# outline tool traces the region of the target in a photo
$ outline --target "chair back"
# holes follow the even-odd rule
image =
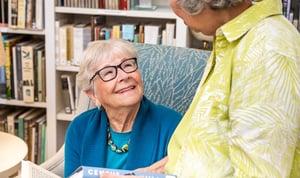
[[[134,45],[138,52],[138,63],[142,76],[144,88],[144,94],[153,102],[167,106],[183,114],[186,112],[193,98],[201,78],[208,58],[210,54],[210,51],[188,48],[169,46],[165,46],[148,44],[134,43]]]

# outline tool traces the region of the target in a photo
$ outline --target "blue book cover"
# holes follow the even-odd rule
[[[176,176],[175,175],[165,174],[154,173],[146,172],[140,172],[127,170],[115,169],[104,168],[98,167],[80,166],[79,168],[74,171],[74,173],[68,178],[99,178],[102,173],[108,173],[116,175],[130,175],[141,176],[145,178],[176,178]]]
[[[0,98],[6,99],[6,83],[5,70],[5,66],[0,66]]]
[[[135,24],[122,24],[122,38],[131,42],[135,41],[134,40],[134,38],[136,26]]]

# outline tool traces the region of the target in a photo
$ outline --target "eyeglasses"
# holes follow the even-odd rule
[[[111,81],[117,77],[117,73],[118,69],[119,68],[126,73],[130,73],[134,72],[138,69],[137,58],[133,57],[135,58],[130,58],[125,60],[118,65],[116,66],[107,66],[95,72],[95,74],[91,77],[90,82],[90,84],[97,75],[98,75],[101,80],[105,82]]]

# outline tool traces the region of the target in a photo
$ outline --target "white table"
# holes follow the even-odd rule
[[[2,178],[6,178],[15,173],[21,168],[21,161],[27,156],[28,150],[27,144],[21,139],[18,137],[4,132],[0,132],[0,177]]]

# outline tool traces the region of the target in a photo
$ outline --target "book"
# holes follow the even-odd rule
[[[175,23],[167,22],[166,25],[166,30],[165,28],[166,32],[166,45],[170,45],[175,46],[174,42],[175,28]]]
[[[17,72],[17,67],[16,52],[16,46],[13,46],[12,49],[12,72],[11,70],[12,74],[12,78],[13,76],[12,83],[13,81],[12,88],[12,92],[14,96],[14,99],[18,100],[18,89],[17,85],[18,87]]]
[[[144,43],[144,26],[145,25],[141,24],[139,25],[138,38],[138,39],[140,43]]]
[[[121,25],[119,24],[116,24],[112,25],[112,34],[111,38],[121,38],[121,34],[122,36],[121,31]]]
[[[16,43],[15,48],[15,57],[16,71],[14,71],[14,75],[16,75],[17,85],[15,85],[15,87],[17,91],[17,93],[15,93],[15,98],[19,100],[23,100],[23,85],[22,68],[22,53],[21,55],[22,50],[21,48],[22,46],[31,42],[30,40],[25,40],[18,43]]]
[[[46,84],[46,60],[44,52],[42,58],[42,92],[41,97],[42,95],[42,101],[45,102],[46,102],[46,92],[47,94],[46,89],[47,91]]]
[[[25,113],[25,109],[21,108],[18,108],[18,109],[11,113],[7,115],[7,128],[8,128],[7,132],[14,135],[18,136],[18,116],[22,114],[24,111]]]
[[[97,34],[97,30],[95,29],[100,29],[101,32],[101,30],[104,26],[106,21],[105,16],[91,16],[91,41],[98,40],[100,39],[97,39],[97,36],[101,36]]]
[[[62,87],[63,97],[65,104],[65,113],[70,114],[74,112],[75,110],[75,90],[74,79],[73,75],[63,74],[61,76]]]
[[[33,133],[31,132],[33,125],[34,127],[35,120],[39,118],[41,116],[45,114],[45,110],[43,109],[36,109],[36,110],[25,117],[24,116],[23,123],[23,131],[24,139],[23,139],[28,146],[28,157],[30,161],[34,161],[34,157],[33,148],[34,144],[32,140],[34,137],[32,138]],[[21,126],[22,128],[22,125]]]
[[[33,103],[34,101],[34,83],[37,81],[34,81],[34,49],[45,42],[41,41],[38,40],[31,43],[24,45],[21,47],[22,61],[22,67],[23,87],[23,101],[26,103]]]
[[[56,65],[61,65],[60,54],[60,38],[59,40],[60,32],[60,27],[66,24],[68,22],[65,20],[58,20],[56,21],[55,22],[55,55]]]
[[[112,169],[99,167],[81,166],[75,170],[71,175],[69,178],[101,178],[101,174],[103,173],[107,173],[115,175],[131,175],[140,176],[146,178],[176,178],[176,176],[175,175],[167,174],[163,174],[147,172],[142,172],[126,170],[116,169]]]
[[[28,155],[30,156],[28,159],[35,163],[38,163],[38,156],[39,156],[41,152],[40,153],[41,146],[40,148],[41,140],[41,135],[38,134],[42,134],[39,131],[39,124],[44,122],[45,120],[46,122],[46,115],[45,113],[40,116],[34,119],[29,125],[29,140],[28,144],[30,149],[28,150],[30,151]]]
[[[146,24],[145,26],[144,24],[144,43],[153,44],[160,44],[161,30],[161,25],[150,24]]]
[[[18,9],[17,4],[18,6],[18,0],[9,0],[9,6],[8,21],[8,26],[11,28],[17,28],[17,24],[18,20],[17,22],[18,14]]]
[[[0,66],[0,98],[1,98],[5,99],[6,97],[6,85],[5,70],[5,66]]]
[[[59,46],[60,50],[59,57],[60,61],[59,63],[60,65],[64,65],[71,64],[71,60],[73,59],[73,28],[74,24],[66,24],[64,25],[59,27]]]
[[[40,133],[41,131],[41,147],[40,152],[41,150],[40,157],[40,163],[41,163],[45,162],[46,158],[46,132],[47,128],[46,121],[42,124],[41,124],[40,128],[41,127]]]
[[[25,0],[17,0],[18,4],[17,5],[18,10],[17,8],[18,15],[17,20],[17,28],[24,29],[26,28],[26,11],[27,1]]]
[[[24,118],[33,112],[34,112],[37,110],[33,108],[29,108],[31,109],[27,110],[20,115],[18,115],[18,137],[19,137],[24,140],[24,123],[23,125],[24,121]]]
[[[14,79],[13,72],[13,46],[22,39],[22,36],[12,36],[12,37],[5,40],[4,43],[4,47],[6,54],[5,75],[6,73],[6,99],[13,99],[14,97],[14,92],[12,89],[14,88],[13,83],[14,85],[13,77]]]
[[[21,165],[21,178],[61,178],[61,177],[53,173],[38,165],[32,162],[27,160],[28,161],[22,160]]]
[[[9,115],[12,111],[12,108],[8,107],[4,107],[6,106],[0,108],[0,131],[5,132],[7,132],[7,125],[6,127],[7,120],[6,120],[8,113]]]
[[[35,0],[35,28],[38,29],[44,29],[44,15],[45,17],[44,10],[44,0]]]
[[[9,7],[8,9],[9,4],[8,0],[1,0],[0,3],[1,1],[0,12],[0,24],[5,25],[5,27],[8,23],[8,11]]]
[[[36,140],[34,156],[35,163],[39,164],[44,163],[41,161],[45,159],[46,158],[42,158],[42,152],[44,152],[45,147],[42,146],[43,142],[45,141],[45,137],[43,137],[43,126],[46,125],[46,114],[43,115],[35,121],[36,135]]]
[[[136,29],[136,25],[134,24],[122,24],[122,38],[131,42],[135,41],[134,40],[134,37]]]
[[[41,95],[39,100],[39,89],[41,94],[42,92],[42,59],[42,55],[41,51],[43,51],[45,47],[45,45],[44,44],[40,44],[34,48],[33,62],[34,80],[34,101],[36,102],[41,101]]]
[[[26,19],[25,28],[30,29],[34,28],[33,27],[33,22],[35,27],[35,24],[35,0],[26,0]]]
[[[45,57],[45,48],[43,48],[38,50],[36,55],[37,59],[37,101],[42,102],[46,101],[45,98],[45,92],[43,92],[47,89],[45,88],[46,82],[46,78],[45,80],[46,74]]]
[[[91,28],[89,25],[85,24],[78,24],[74,26],[73,31],[73,37],[74,41],[73,46],[74,57],[73,62],[74,65],[80,65],[80,57],[83,51],[84,51],[88,44],[91,40]]]

